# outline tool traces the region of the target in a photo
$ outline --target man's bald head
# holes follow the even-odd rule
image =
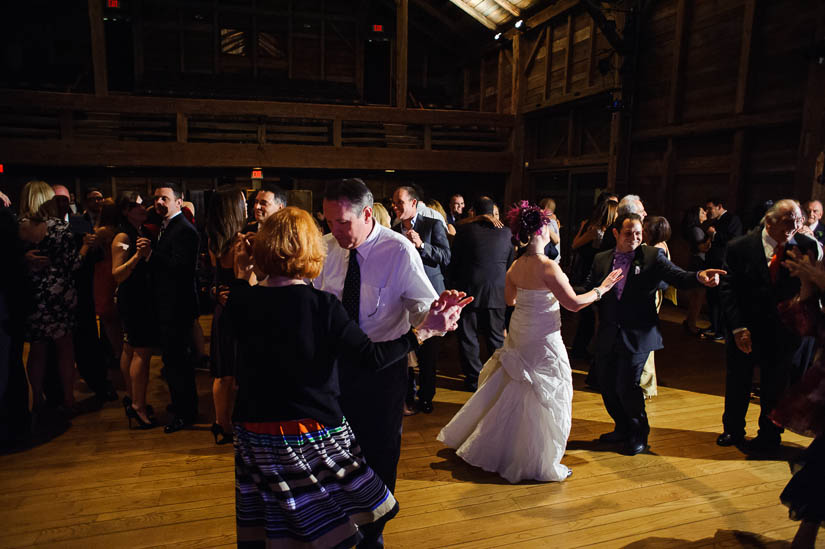
[[[67,187],[61,184],[51,185],[55,195],[53,200],[57,210],[58,217],[62,219],[67,215],[70,210],[70,193]]]

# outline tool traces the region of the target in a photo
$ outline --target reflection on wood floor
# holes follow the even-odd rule
[[[612,427],[598,395],[583,387],[585,363],[575,362],[574,422],[564,463],[573,468],[573,476],[564,483],[525,482],[515,485],[468,465],[434,439],[438,432],[470,394],[459,389],[456,339],[448,338],[442,353],[442,367],[434,413],[406,417],[397,493],[402,512],[387,526],[385,540],[390,548],[489,547],[786,547],[796,528],[777,497],[790,475],[785,459],[809,443],[809,439],[785,433],[783,455],[774,460],[748,460],[738,449],[717,447],[714,440],[720,431],[724,377],[724,346],[696,340],[684,333],[676,321],[662,323],[667,349],[657,354],[660,394],[647,404],[652,426],[650,453],[627,458],[592,442]],[[161,429],[129,432],[120,402],[109,403],[101,411],[77,417],[65,432],[30,449],[0,457],[0,547],[43,545],[54,547],[214,547],[235,545],[232,447],[214,445],[208,429],[212,421],[211,379],[206,372],[198,374],[202,417],[195,429],[166,436]],[[161,413],[169,399],[159,374],[160,360],[154,357],[149,401]],[[752,406],[748,416],[748,436],[754,436],[758,406]],[[207,316],[201,320],[209,334]]]

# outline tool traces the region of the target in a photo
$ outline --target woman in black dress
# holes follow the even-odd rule
[[[290,206],[269,217],[259,228],[254,244],[254,268],[267,277],[253,287],[249,283],[253,262],[246,239],[235,244],[235,275],[224,314],[243,354],[237,365],[238,395],[234,411],[237,540],[239,547],[251,546],[320,548],[351,547],[362,539],[362,530],[377,522],[389,520],[399,509],[394,497],[367,463],[339,406],[338,358],[349,355],[347,363],[377,370],[389,364],[406,369],[405,356],[427,338],[455,328],[461,308],[472,300],[455,291],[443,292],[422,324],[396,340],[373,344],[348,315],[340,301],[331,294],[313,288],[304,281],[319,276],[327,249],[309,213]]]
[[[215,301],[210,340],[210,370],[213,377],[212,391],[216,417],[211,430],[217,444],[232,443],[232,411],[235,394],[235,366],[237,358],[237,345],[229,330],[224,328],[223,311],[229,295],[229,286],[234,278],[234,244],[246,224],[246,202],[242,191],[235,187],[217,191],[210,201],[205,230],[208,238],[208,251],[214,274],[211,294]]]
[[[148,259],[151,253],[151,242],[143,227],[148,213],[138,192],[126,192],[118,199],[118,206],[122,216],[122,222],[112,242],[112,274],[118,284],[117,293],[117,307],[123,325],[124,343],[120,359],[120,366],[127,393],[122,402],[130,425],[135,419],[139,429],[148,429],[157,425],[150,406],[145,402],[149,377],[149,365],[153,347],[158,341],[153,304],[151,298]]]

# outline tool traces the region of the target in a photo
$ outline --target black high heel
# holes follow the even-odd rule
[[[129,428],[132,429],[132,419],[135,419],[137,421],[137,425],[135,428],[139,430],[146,430],[154,428],[158,425],[154,417],[148,416],[148,421],[143,420],[138,413],[137,410],[130,406],[126,410],[126,415],[128,419],[129,423]]]
[[[130,415],[128,409],[131,408],[133,401],[129,396],[124,396],[122,399],[122,404],[124,407],[127,417]],[[147,404],[146,407],[146,414],[150,417],[154,416],[154,410],[151,405]]]
[[[229,444],[233,442],[233,438],[231,433],[226,433],[221,425],[217,423],[213,423],[210,430],[213,435],[215,439],[215,444],[220,445]]]

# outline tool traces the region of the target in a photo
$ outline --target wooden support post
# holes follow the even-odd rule
[[[186,143],[188,140],[188,119],[186,115],[182,113],[178,112],[176,115],[176,141],[179,143]]]
[[[403,109],[406,108],[407,100],[407,78],[408,44],[408,12],[409,0],[396,0],[397,11],[396,12],[397,19],[396,32],[396,107]]]
[[[822,92],[825,87],[825,65],[818,64],[817,59],[809,60],[808,79],[802,117],[802,126],[797,161],[797,168],[795,176],[794,195],[801,200],[806,200],[810,198],[825,198],[825,188],[816,178],[816,174],[821,168],[817,164],[825,147],[825,96]],[[819,2],[818,6],[816,35],[813,43],[818,44],[825,40],[825,4]]]
[[[342,140],[343,124],[341,119],[333,119],[332,135],[332,139],[334,147],[342,147]]]
[[[568,13],[566,30],[567,28],[567,42],[565,56],[565,79],[563,85],[563,94],[565,95],[569,94],[572,75],[572,67],[573,57],[572,53],[573,43],[573,18],[572,13]]]
[[[261,145],[265,145],[267,142],[267,124],[266,119],[262,119],[258,121],[257,132],[257,142]]]
[[[738,72],[735,106],[734,111],[736,115],[742,115],[747,109],[747,95],[750,76],[750,68],[753,32],[755,22],[756,0],[746,0],[745,6]],[[747,136],[744,129],[739,129],[734,132],[730,158],[730,169],[727,202],[727,208],[733,210],[738,208],[744,185],[745,163]]]
[[[597,29],[595,22],[591,16],[590,21],[590,36],[588,60],[587,68],[586,85],[587,88],[591,87],[593,83],[593,69],[596,63],[595,57],[596,57]]]
[[[432,125],[428,124],[425,124],[424,129],[424,139],[423,144],[424,150],[428,151],[432,150]]]
[[[365,102],[364,93],[364,69],[365,65],[364,28],[366,24],[365,0],[359,0],[356,22],[355,63],[355,84],[358,97],[361,102]]]
[[[552,75],[552,43],[553,27],[549,22],[544,30],[545,52],[545,68],[544,81],[543,100],[547,101],[550,96]]]
[[[689,13],[688,0],[678,0],[676,16],[676,25],[671,70],[671,77],[668,103],[667,120],[668,124],[678,123],[681,119],[681,103],[683,92],[683,77],[687,46],[687,32]]]
[[[94,83],[95,95],[100,96],[104,96],[108,95],[108,86],[105,37],[105,32],[103,23],[102,0],[88,0],[88,12],[90,25],[92,61],[94,78]]]
[[[500,48],[498,52],[497,63],[496,112],[500,114],[504,112],[504,93],[503,93],[505,84],[504,79],[504,70],[505,56],[503,48]]]
[[[524,76],[522,71],[521,52],[521,46],[522,36],[520,32],[514,35],[512,43],[513,51],[511,110],[512,114],[517,115],[521,113],[521,99]]]

